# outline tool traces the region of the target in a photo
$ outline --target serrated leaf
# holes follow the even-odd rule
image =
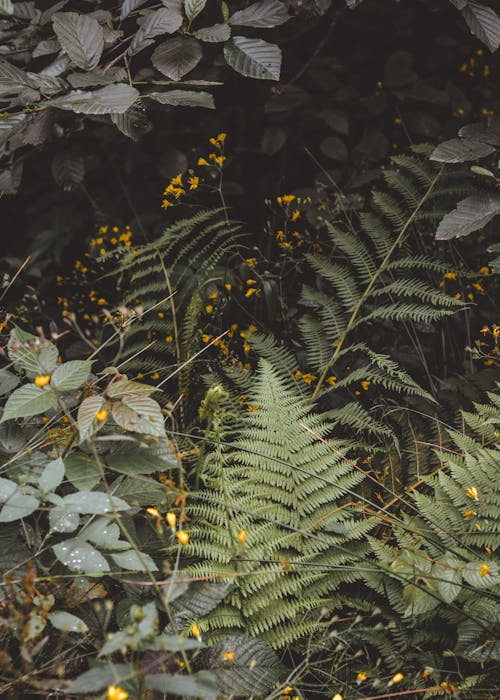
[[[209,654],[209,667],[214,670],[223,692],[244,696],[266,694],[282,676],[284,668],[275,651],[263,640],[242,635],[232,635],[212,647]],[[235,653],[229,662],[226,655]]]
[[[172,34],[178,30],[182,24],[182,14],[175,10],[167,8],[161,8],[148,14],[136,33],[130,45],[130,53],[135,54],[148,46],[152,43],[153,38],[165,34]]]
[[[9,397],[5,406],[4,412],[0,422],[17,418],[24,418],[40,414],[51,408],[57,404],[57,396],[54,391],[38,387],[34,384],[21,387],[13,392]]]
[[[84,180],[85,176],[85,165],[82,157],[73,155],[66,151],[61,151],[55,155],[51,165],[52,174],[56,183],[65,191],[69,192],[78,188]]]
[[[93,514],[100,515],[112,512],[119,511],[129,510],[130,506],[126,502],[119,498],[102,492],[90,491],[79,491],[79,492],[67,495],[62,500],[61,505],[72,510],[73,512],[81,514]]]
[[[5,500],[0,513],[0,523],[12,522],[28,516],[37,509],[40,503],[37,490],[30,486],[16,486],[16,490]]]
[[[73,12],[58,12],[53,15],[53,28],[61,45],[74,64],[85,70],[92,70],[97,67],[104,47],[104,36],[103,29],[95,18]]]
[[[86,114],[118,114],[127,111],[139,97],[138,91],[134,88],[124,83],[118,83],[106,86],[98,90],[85,92],[78,90],[71,91],[65,95],[50,101],[49,105],[61,109]]]
[[[61,48],[59,42],[55,39],[41,40],[34,49],[32,53],[32,57],[35,58],[42,56],[53,54],[58,52]]]
[[[72,360],[59,365],[57,367],[53,373],[51,383],[58,391],[72,391],[81,387],[88,378],[91,372],[92,362],[88,360]]]
[[[16,114],[18,115],[6,116],[0,116],[0,143],[7,140],[17,132],[22,127],[24,122],[27,118],[27,114]]]
[[[468,139],[452,139],[444,142],[437,146],[430,155],[430,159],[435,161],[449,163],[456,163],[469,161],[484,157],[494,152],[495,150],[494,146],[482,142],[467,138]]]
[[[108,572],[110,569],[109,565],[105,558],[91,545],[87,542],[77,539],[71,539],[56,544],[52,548],[57,559],[63,564],[72,570],[87,573],[95,573],[95,574]]]
[[[473,123],[465,125],[459,130],[459,137],[468,138],[488,144],[500,146],[500,124],[497,120],[487,125],[483,123]]]
[[[236,12],[230,16],[228,21],[230,25],[247,26],[261,28],[271,28],[285,23],[290,17],[284,4],[279,0],[261,0],[241,10]]]
[[[499,583],[500,579],[499,574],[499,570],[497,564],[491,561],[481,561],[477,562],[468,562],[462,569],[462,574],[464,579],[467,583],[475,588],[488,588]]]
[[[106,389],[106,394],[111,398],[121,398],[126,395],[133,394],[142,394],[147,395],[158,391],[156,387],[129,379],[125,377],[121,377],[113,380]]]
[[[25,72],[5,60],[0,60],[0,96],[13,95],[29,85],[28,77]]]
[[[178,36],[167,40],[158,46],[153,53],[151,59],[154,66],[163,74],[176,82],[196,67],[202,57],[202,51],[200,43],[196,39],[189,37],[182,37]]]
[[[80,438],[82,442],[96,433],[104,424],[104,422],[98,422],[96,418],[96,413],[101,410],[105,402],[104,396],[91,396],[84,399],[79,406],[77,416],[77,422]]]
[[[462,10],[462,14],[471,32],[485,44],[491,52],[495,52],[498,48],[500,44],[500,18],[495,10],[480,3],[470,0]]]
[[[434,609],[440,603],[439,599],[428,593],[419,586],[412,584],[408,584],[403,587],[402,600],[405,605],[404,617],[411,617]]]
[[[63,533],[75,531],[79,525],[80,519],[78,514],[65,507],[59,506],[54,506],[49,513],[49,523],[50,531]]]
[[[201,12],[202,12],[206,4],[206,0],[184,0],[184,10],[190,24]]]
[[[18,386],[20,382],[19,378],[14,374],[8,370],[4,369],[0,369],[0,396],[4,395],[10,392]]]
[[[154,92],[146,95],[151,99],[163,104],[186,107],[199,107],[211,109],[215,109],[215,105],[213,97],[209,92],[202,91],[176,90],[172,90],[167,92]]]
[[[79,89],[83,88],[105,86],[116,82],[116,76],[114,75],[103,74],[94,72],[85,72],[87,73],[74,72],[65,77],[73,88]]]
[[[54,611],[49,613],[48,618],[52,625],[57,629],[64,632],[71,632],[83,634],[89,631],[89,629],[85,622],[78,617],[70,613],[63,611]]]
[[[196,38],[207,43],[215,43],[227,41],[231,35],[231,27],[227,24],[221,23],[209,27],[205,27],[198,30],[193,33]]]
[[[165,494],[164,487],[156,481],[145,477],[129,476],[123,480],[116,490],[116,495],[126,500],[132,507],[140,507],[147,506],[151,504],[160,503],[163,499]]]
[[[125,135],[135,141],[139,140],[152,129],[153,126],[147,115],[146,111],[142,105],[135,104],[125,112],[121,114],[112,114],[111,119],[117,128]]]
[[[160,693],[185,697],[192,696],[199,697],[210,700],[216,700],[220,693],[215,675],[207,671],[200,671],[189,675],[172,674],[146,674],[144,680],[145,687]]]
[[[60,485],[64,478],[65,472],[65,468],[63,460],[60,457],[48,463],[44,469],[38,481],[38,487],[43,494],[53,492]]]
[[[44,340],[29,333],[24,332],[19,328],[14,328],[9,336],[8,349],[9,359],[16,365],[23,369],[32,377],[38,375],[51,374],[56,367],[59,353],[56,346],[48,340]]]
[[[150,556],[144,552],[140,552],[140,557],[135,550],[130,549],[130,550],[123,552],[112,552],[110,555],[114,562],[120,567],[127,570],[144,572],[151,571],[157,571],[158,568]]]
[[[432,570],[432,577],[436,580],[438,591],[445,602],[450,603],[460,594],[461,590],[462,575],[460,569],[460,562],[449,556],[445,556],[442,561],[434,564]]]
[[[456,208],[444,216],[439,225],[436,234],[436,240],[449,240],[453,238],[462,237],[482,228],[488,224],[496,215],[500,213],[500,195],[492,195],[484,194],[482,195],[473,195],[459,202]]]
[[[80,532],[78,536],[90,542],[100,549],[109,550],[129,549],[131,545],[127,542],[120,541],[120,529],[117,523],[111,521],[105,517],[101,517],[90,521]]]
[[[281,50],[277,45],[266,42],[260,39],[250,38],[240,36],[236,36],[224,45],[224,55],[227,63],[236,71],[247,77],[256,79],[279,80],[281,64]]]
[[[131,12],[139,7],[144,4],[146,0],[123,0],[121,8],[120,17],[121,20],[125,19]]]
[[[123,396],[121,400],[126,406],[134,411],[141,418],[141,423],[140,432],[144,432],[151,435],[163,436],[165,434],[164,419],[159,404],[153,399],[147,396],[131,394]]]
[[[95,485],[99,483],[101,477],[101,473],[98,465],[93,458],[82,453],[73,452],[64,457],[66,478],[75,488],[85,490],[91,490]]]

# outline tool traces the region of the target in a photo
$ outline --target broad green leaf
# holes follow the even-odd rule
[[[106,493],[93,491],[79,491],[79,492],[67,495],[62,500],[62,505],[68,508],[72,508],[74,513],[87,514],[94,514],[99,515],[117,511],[129,510],[130,506],[123,500],[114,496],[110,496]]]
[[[133,394],[141,394],[148,395],[159,390],[156,387],[132,380],[130,380],[125,377],[120,377],[109,384],[106,390],[106,394],[111,398],[121,398],[126,395]]]
[[[90,87],[98,87],[108,85],[117,82],[117,79],[115,75],[102,74],[97,72],[75,72],[66,76],[66,80],[70,83],[71,87],[78,89],[86,89]]]
[[[164,34],[172,34],[180,28],[183,20],[181,12],[164,7],[154,11],[147,15],[135,35],[130,46],[130,53],[135,54],[153,43],[153,38]]]
[[[122,397],[122,403],[137,414],[141,419],[139,431],[150,435],[165,436],[164,418],[161,412],[161,408],[157,402],[149,397],[141,395],[126,395]]]
[[[131,449],[109,454],[106,458],[107,466],[113,471],[123,474],[131,475],[144,474],[152,474],[158,471],[162,471],[168,468],[172,468],[172,463],[166,466],[167,463],[155,456],[155,454],[147,450],[138,450]]]
[[[460,163],[481,158],[491,154],[496,150],[493,146],[486,143],[468,138],[464,139],[452,139],[439,144],[430,155],[430,159],[435,161],[447,163]]]
[[[142,507],[154,504],[159,504],[164,500],[165,494],[165,488],[157,481],[146,477],[130,476],[125,478],[116,490],[116,495],[124,499],[129,503],[131,507]]]
[[[49,613],[48,618],[51,623],[55,628],[64,632],[71,632],[83,634],[89,631],[89,629],[85,622],[78,617],[70,613],[63,611],[54,611]]]
[[[472,195],[463,200],[458,203],[456,208],[444,216],[439,225],[436,234],[436,240],[448,240],[468,235],[473,232],[481,229],[489,223],[494,217],[500,213],[500,195],[487,193],[479,195]]]
[[[243,635],[231,635],[212,647],[209,653],[209,666],[214,671],[220,686],[224,693],[233,694],[237,696],[262,695],[266,694],[283,676],[284,668],[277,654],[265,641]],[[226,653],[235,654],[229,663],[226,659]]]
[[[465,581],[472,586],[479,589],[492,587],[499,584],[500,580],[498,565],[494,562],[485,560],[486,561],[470,562],[465,565],[462,570],[462,574]]]
[[[207,671],[199,671],[190,675],[148,674],[145,677],[144,684],[147,689],[170,695],[175,695],[184,697],[193,696],[209,700],[211,699],[215,700],[219,696],[220,692],[215,675]]]
[[[51,374],[57,366],[58,355],[59,355],[57,347],[51,342],[23,331],[19,328],[14,328],[9,336],[8,349],[9,358],[13,363],[26,371],[31,378],[37,375]]]
[[[404,617],[406,618],[433,610],[440,603],[439,599],[429,594],[420,587],[413,584],[404,585],[402,599],[405,606]]]
[[[64,458],[66,478],[75,488],[85,490],[90,490],[101,480],[101,472],[97,463],[92,457],[82,453],[74,452],[68,455]]]
[[[144,552],[140,552],[140,556],[135,552],[137,551],[131,549],[123,552],[111,552],[110,555],[114,562],[120,567],[127,570],[146,572],[149,571],[157,571],[158,568],[150,556]]]
[[[101,410],[105,403],[104,397],[97,395],[99,396],[91,396],[84,399],[79,406],[77,416],[77,422],[81,443],[93,435],[104,425],[104,421],[97,421],[96,414]]]
[[[73,360],[62,364],[57,367],[52,375],[51,384],[54,388],[60,391],[72,391],[80,387],[88,379],[92,366],[92,362],[88,360]]]
[[[55,555],[60,562],[72,570],[85,573],[104,573],[110,570],[109,564],[103,556],[90,544],[79,539],[69,539],[57,544],[52,547]]]
[[[204,91],[172,90],[167,92],[154,92],[146,95],[151,99],[163,104],[186,107],[200,107],[204,108],[215,109],[214,98],[210,93]]]
[[[40,503],[38,496],[38,491],[30,486],[17,486],[16,491],[11,494],[5,502],[0,512],[0,522],[11,522],[26,517],[36,510]]]
[[[108,686],[115,684],[117,678],[124,680],[135,677],[135,671],[133,667],[125,664],[96,664],[94,667],[78,676],[68,689],[70,693],[87,695],[90,693],[97,693]]]
[[[200,62],[202,55],[202,51],[200,43],[195,38],[178,36],[167,40],[158,46],[153,53],[151,59],[154,66],[164,75],[175,81],[179,80],[193,69]]]
[[[80,531],[79,536],[87,541],[89,541],[101,550],[115,550],[130,549],[130,543],[120,540],[120,529],[117,523],[111,522],[105,517],[94,519]]]
[[[249,6],[244,9],[236,12],[230,16],[228,21],[230,25],[247,26],[261,28],[271,28],[285,23],[290,17],[284,4],[278,0],[261,0]]]
[[[18,488],[18,484],[11,480],[0,477],[0,503],[4,503],[6,501],[15,493]]]
[[[480,122],[478,123],[473,123],[465,125],[459,130],[459,136],[463,138],[471,139],[496,146],[500,146],[500,124],[497,122],[487,125]]]
[[[64,462],[60,457],[47,464],[38,482],[38,487],[43,494],[53,492],[60,485],[64,478],[65,470]]]
[[[29,85],[28,77],[25,72],[5,60],[0,60],[0,96],[13,95],[17,93]]]
[[[78,90],[71,91],[65,95],[50,101],[47,105],[70,111],[77,113],[90,114],[116,114],[123,113],[132,106],[139,96],[138,90],[124,83],[117,83],[115,84],[106,86],[98,90],[85,92]]]
[[[0,422],[16,418],[25,418],[42,413],[53,407],[57,404],[57,396],[55,392],[49,389],[42,388],[32,384],[30,385],[25,385],[14,391],[9,397],[6,404],[2,418]]]
[[[190,24],[201,12],[202,12],[206,4],[206,0],[184,0],[184,10]]]
[[[85,70],[92,70],[97,67],[104,47],[104,36],[103,29],[95,18],[73,12],[58,12],[53,15],[53,28],[62,47],[76,66]]]
[[[123,0],[121,7],[120,18],[122,20],[126,18],[131,12],[139,7],[144,4],[147,0]]]
[[[204,42],[211,43],[215,43],[227,41],[231,35],[231,27],[227,24],[221,23],[209,27],[205,27],[198,30],[193,33],[196,38]]]
[[[56,506],[49,511],[49,526],[51,532],[59,532],[63,533],[75,531],[79,525],[80,519],[78,514],[73,512],[69,507]]]
[[[487,6],[474,0],[470,0],[462,10],[462,14],[471,32],[485,44],[491,52],[495,52],[498,48],[500,44],[500,18],[493,8]]]
[[[28,118],[26,114],[17,114],[11,116],[4,114],[0,116],[0,143],[8,139],[9,138],[24,125],[24,121]]]
[[[277,45],[266,42],[260,39],[236,36],[224,45],[224,55],[227,62],[234,70],[247,77],[256,79],[279,80],[281,64],[281,50]]]
[[[19,385],[20,381],[18,377],[14,374],[8,370],[2,369],[0,372],[0,396],[9,393]]]
[[[460,568],[461,563],[448,555],[443,558],[442,562],[438,562],[433,565],[432,575],[436,581],[439,593],[445,602],[449,603],[453,602],[460,593],[461,589],[462,576]]]
[[[124,113],[120,114],[112,114],[111,119],[117,128],[125,135],[135,141],[139,140],[153,128],[152,122],[148,119],[147,113],[143,105],[136,103]]]

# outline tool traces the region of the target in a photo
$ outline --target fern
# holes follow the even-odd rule
[[[218,394],[222,401],[211,409],[209,431],[215,442],[214,449],[204,456],[201,475],[205,487],[192,495],[188,514],[192,521],[189,553],[199,560],[190,567],[192,574],[216,578],[223,576],[234,581],[234,587],[224,608],[216,610],[199,623],[216,637],[239,629],[252,636],[259,636],[277,648],[316,629],[318,611],[326,594],[344,582],[360,578],[354,564],[364,546],[360,540],[372,524],[354,516],[351,508],[341,508],[342,499],[360,483],[362,476],[345,457],[346,443],[324,440],[328,429],[321,415],[312,413],[309,401],[298,392],[293,380],[284,378],[267,360],[261,360],[248,400],[256,410],[247,411],[236,421],[243,423],[232,441],[223,447],[221,442],[235,420],[228,406],[228,395],[219,387],[210,388],[202,412],[206,416],[206,405]],[[248,539],[241,545],[237,535],[244,530]]]

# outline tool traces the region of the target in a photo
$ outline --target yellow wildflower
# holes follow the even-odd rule
[[[328,384],[333,385],[336,383],[337,377],[333,375],[329,376],[326,380]]]
[[[238,541],[242,546],[246,541],[247,537],[247,531],[244,529],[243,529],[238,533],[237,537]]]
[[[284,231],[282,230],[278,230],[276,233],[276,239],[281,242],[284,241],[285,237]]]
[[[361,382],[361,386],[363,390],[367,391],[368,390],[371,383],[371,381],[369,380],[365,380]]]
[[[487,565],[489,564],[482,563],[484,564],[481,564],[479,572],[481,577],[484,577],[491,573],[491,568]]]
[[[172,206],[172,204],[169,200],[165,199],[164,199],[162,203],[161,208],[166,209],[170,206]]]
[[[292,213],[291,220],[292,218],[292,222],[294,222],[298,219],[299,219],[301,215],[299,210],[296,210]]]
[[[486,326],[486,325],[482,327],[480,331],[482,334],[486,334],[489,333],[489,326]]]
[[[224,651],[222,652],[221,653],[221,657],[224,661],[228,662],[233,660],[235,655],[235,652],[233,651]]]
[[[95,413],[95,417],[98,422],[104,422],[107,418],[109,414],[109,411],[105,408],[101,409]]]
[[[444,278],[447,279],[452,280],[456,280],[457,276],[458,275],[454,272],[447,272],[444,274]]]
[[[472,486],[467,488],[466,493],[467,496],[472,499],[478,501],[478,492],[476,486]]]
[[[170,343],[174,342],[173,341],[173,336],[169,334],[165,338],[165,342]]]
[[[207,160],[205,158],[201,157],[200,157],[197,162],[198,166],[208,166],[209,164]]]
[[[178,175],[171,179],[170,184],[176,186],[182,186],[182,173],[178,174]]]
[[[344,700],[343,695],[340,693],[336,693],[332,698],[332,700]]]
[[[255,405],[248,405],[247,407],[247,411],[250,412],[254,412],[258,410],[259,410],[259,406]]]
[[[400,683],[403,679],[404,681],[404,674],[400,672],[398,672],[392,677],[391,682],[394,684]]]
[[[464,512],[465,517],[469,518],[475,515],[475,511],[473,509],[469,509]]]
[[[366,672],[358,672],[357,677],[357,681],[360,683],[366,680],[367,680],[367,676]]]
[[[188,179],[189,189],[192,190],[197,189],[199,185],[199,177],[195,176],[193,176]]]
[[[155,380],[159,379],[160,375],[158,371],[155,371],[155,372],[151,374],[151,379]]]
[[[205,310],[208,314],[212,313],[214,309],[213,305],[209,304],[205,306]]]
[[[225,286],[226,291],[230,292],[232,288],[232,287],[231,283],[227,283],[223,286]]]
[[[35,385],[40,388],[44,387],[49,383],[51,379],[51,374],[46,374],[48,375],[37,375],[34,380]]]
[[[179,542],[182,546],[186,546],[189,543],[190,537],[189,533],[184,530],[181,530],[177,531],[176,536]]]
[[[254,294],[257,294],[258,290],[256,288],[252,287],[246,290],[245,295],[246,298],[250,297]]]
[[[479,274],[484,275],[489,275],[490,273],[490,269],[488,266],[484,266],[479,269]]]
[[[212,339],[212,335],[206,334],[202,334],[201,338],[202,340],[202,342],[207,343]]]
[[[199,640],[200,638],[201,640],[201,632],[199,627],[197,626],[199,625],[194,624],[191,628],[190,633],[191,631],[192,636],[193,636]]]
[[[175,528],[177,520],[177,515],[173,512],[167,512],[165,516],[165,519],[168,524],[171,528]]]
[[[222,144],[226,140],[227,134],[223,132],[220,132],[217,137],[217,141],[221,142]]]
[[[128,692],[118,686],[111,685],[108,686],[106,696],[107,700],[126,700],[129,696]]]
[[[305,383],[309,385],[317,379],[316,375],[309,373],[307,373],[302,375],[302,378]]]
[[[217,165],[221,166],[226,159],[226,156],[222,155],[221,155],[214,157],[214,161]]]

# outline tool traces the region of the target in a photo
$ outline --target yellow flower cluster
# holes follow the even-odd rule
[[[459,69],[460,72],[467,75],[472,78],[478,75],[480,75],[485,78],[489,78],[491,71],[488,63],[483,63],[482,58],[484,55],[484,50],[480,48],[476,50],[475,56],[471,56],[468,60],[462,63]]]
[[[199,186],[200,179],[198,176],[191,174],[186,175],[186,183],[183,182],[183,174],[181,173],[172,178],[163,193],[164,197],[161,208],[166,209],[170,206],[172,206],[176,203],[175,200],[179,200],[182,196],[186,194],[187,189],[192,190],[196,190]]]
[[[223,165],[227,158],[224,154],[224,146],[227,135],[226,133],[220,133],[216,136],[209,139],[210,144],[215,147],[216,151],[208,154],[207,158],[203,157],[199,157],[197,163],[198,166],[214,166],[221,170]]]

